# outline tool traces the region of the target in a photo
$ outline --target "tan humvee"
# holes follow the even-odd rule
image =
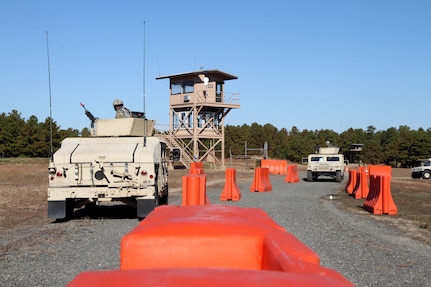
[[[88,138],[77,137],[64,139],[59,150],[54,153],[49,165],[48,210],[48,217],[58,219],[67,218],[75,208],[113,201],[118,201],[135,206],[137,210],[137,217],[143,218],[157,206],[168,202],[167,158],[166,144],[158,138],[153,136],[154,121],[146,120],[142,118],[125,118],[123,119],[95,119],[93,134]]]
[[[342,181],[344,177],[344,169],[345,165],[344,160],[344,155],[339,153],[339,148],[333,147],[320,147],[317,153],[308,155],[307,176],[307,180],[311,182],[321,176],[326,176],[331,177],[338,182]]]

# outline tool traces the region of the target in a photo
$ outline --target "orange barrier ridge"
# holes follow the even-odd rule
[[[335,286],[326,284],[342,283],[346,286],[354,286],[341,275],[335,271],[321,266],[319,256],[295,237],[280,226],[261,209],[218,205],[177,207],[164,205],[158,207],[134,229],[121,239],[120,266],[121,271],[135,269],[145,269],[149,270],[166,269],[179,276],[184,273],[175,273],[175,270],[189,270],[198,269],[196,275],[208,282],[205,286],[221,278],[225,278],[226,282],[247,281],[235,286],[255,286],[249,276],[269,276],[267,280],[272,280],[270,274],[285,277],[281,282],[287,282],[288,278],[298,277],[297,286],[310,286],[299,284],[310,278],[318,279],[320,284],[313,286]],[[214,270],[230,272],[230,268],[238,276],[217,276],[221,274],[209,274]],[[171,276],[162,276],[167,278]]]
[[[367,170],[365,169],[359,169],[361,170],[357,172],[357,183],[351,195],[356,199],[360,199],[367,198],[369,191]]]
[[[264,192],[271,191],[272,189],[272,184],[271,186],[269,175],[268,168],[256,167],[255,169],[254,178],[252,184],[250,188],[250,192]]]
[[[261,166],[259,167],[268,168],[270,174],[277,174],[286,175],[288,171],[287,166],[287,160],[266,159],[265,159],[262,159],[261,162]]]
[[[391,194],[390,185],[391,176],[385,175],[374,175],[370,175],[370,188],[369,193],[364,203],[364,209],[374,214],[380,214],[397,215],[397,208],[394,202]]]
[[[182,206],[193,205],[203,205],[210,204],[209,200],[206,195],[206,174],[189,174],[182,177]]]
[[[227,168],[226,171],[226,180],[224,188],[220,196],[220,200],[223,201],[229,201],[227,200],[235,201],[239,201],[241,197],[241,193],[236,182],[236,169],[232,168]]]
[[[284,180],[284,182],[291,183],[296,183],[300,181],[299,178],[297,170],[297,166],[295,165],[289,165],[288,168],[287,174]]]
[[[189,174],[204,174],[203,163],[201,162],[191,162],[190,165],[190,169]]]
[[[305,272],[303,263],[310,263],[317,266],[320,262],[319,256],[296,238],[274,222],[265,212],[256,213],[255,208],[244,208],[232,206],[209,205],[207,206],[186,206],[182,207],[170,206],[161,206],[156,209],[134,229],[123,237],[121,242],[120,263],[120,269],[167,268],[235,268],[242,269]],[[293,262],[297,259],[301,262]]]
[[[322,267],[322,273],[318,274],[307,274],[264,271],[224,269],[215,269],[193,268],[159,269],[123,270],[82,272],[71,282],[66,287],[80,287],[84,286],[103,287],[121,287],[125,286],[132,287],[166,287],[170,286],[185,287],[195,286],[216,287],[260,287],[264,286],[279,287],[295,286],[300,287],[313,287],[317,286],[328,287],[342,287],[355,286],[344,278],[333,278],[337,276],[327,276],[326,271],[331,275],[334,271]]]
[[[392,170],[391,166],[383,165],[369,165],[368,168],[369,175],[381,175],[392,176]]]
[[[265,191],[272,191],[272,185],[270,181],[269,170],[268,168],[262,168],[262,175],[265,182],[266,188],[267,190]]]

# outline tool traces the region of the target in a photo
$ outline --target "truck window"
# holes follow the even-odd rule
[[[316,157],[311,157],[311,161],[316,162],[325,160],[324,159],[324,158],[319,156],[314,156]]]
[[[327,161],[334,162],[340,161],[339,157],[337,156],[330,156],[332,157],[327,157]]]

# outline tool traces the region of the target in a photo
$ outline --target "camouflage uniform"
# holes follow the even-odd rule
[[[130,112],[127,108],[123,107],[122,107],[116,110],[116,118],[129,118],[131,117],[131,113]]]
[[[123,101],[120,99],[115,99],[113,102],[114,109],[116,112],[116,117],[114,118],[130,118],[131,116],[131,114],[129,110],[123,106]]]

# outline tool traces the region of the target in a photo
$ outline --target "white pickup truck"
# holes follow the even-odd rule
[[[431,177],[431,158],[427,158],[429,159],[420,159],[416,160],[413,167],[411,171],[411,177],[413,178],[417,178],[430,179]]]

